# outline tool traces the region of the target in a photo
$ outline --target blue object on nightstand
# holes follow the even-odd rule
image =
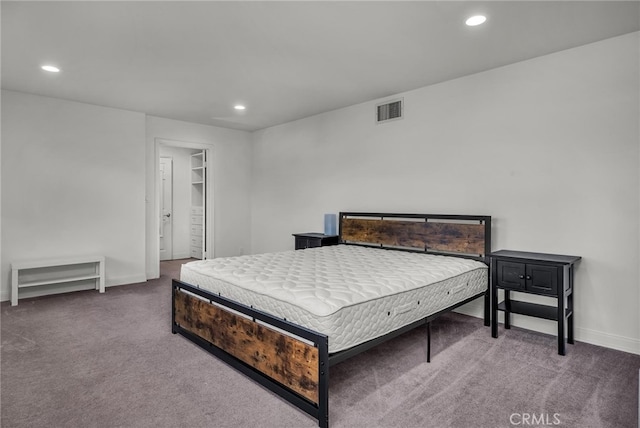
[[[336,235],[337,233],[336,226],[337,222],[337,218],[336,214],[325,214],[324,217],[324,234],[327,235]]]

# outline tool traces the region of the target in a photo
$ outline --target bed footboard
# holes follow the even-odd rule
[[[172,281],[172,332],[182,335],[317,419],[321,427],[328,427],[328,379],[329,361],[327,336],[315,332],[177,280]]]

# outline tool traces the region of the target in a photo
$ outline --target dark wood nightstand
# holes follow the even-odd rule
[[[504,250],[491,253],[492,337],[498,337],[498,311],[505,311],[504,324],[505,328],[509,329],[511,325],[511,313],[532,316],[557,321],[558,325],[558,351],[559,355],[565,355],[565,320],[567,324],[567,342],[573,345],[573,317],[574,313],[573,292],[574,264],[582,258],[574,256],[538,253]],[[552,306],[511,300],[510,291],[553,297],[557,298],[557,306]],[[497,289],[504,289],[504,300],[498,304]]]
[[[292,234],[295,238],[295,250],[318,247],[324,246],[337,245],[339,242],[339,235],[325,235],[321,233],[299,233],[297,234]]]

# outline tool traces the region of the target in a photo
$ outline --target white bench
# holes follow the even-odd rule
[[[81,256],[83,257],[16,262],[11,264],[12,280],[12,284],[11,305],[15,307],[18,303],[18,293],[20,288],[33,287],[84,281],[95,280],[95,289],[101,293],[105,292],[105,256]]]

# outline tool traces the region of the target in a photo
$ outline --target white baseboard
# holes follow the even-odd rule
[[[576,341],[582,342],[617,350],[640,355],[640,339],[631,338],[614,334],[583,328],[575,327],[574,336]],[[557,322],[522,316],[515,314],[512,317],[512,325],[517,327],[542,333],[554,335],[557,331],[556,323]],[[455,310],[455,312],[480,318],[484,317],[482,304],[474,301]],[[499,313],[499,321],[503,323],[503,314]]]
[[[115,278],[111,277],[107,278],[106,281],[105,286],[108,287],[123,285],[139,283],[145,283],[147,280],[146,275],[131,275],[129,276],[124,276]]]
[[[640,339],[635,339],[617,335],[584,328],[575,327],[575,339],[579,341],[609,348],[631,353],[640,355]]]
[[[173,256],[173,260],[186,259],[190,258],[191,256],[189,252],[184,252],[186,253],[174,253]]]

